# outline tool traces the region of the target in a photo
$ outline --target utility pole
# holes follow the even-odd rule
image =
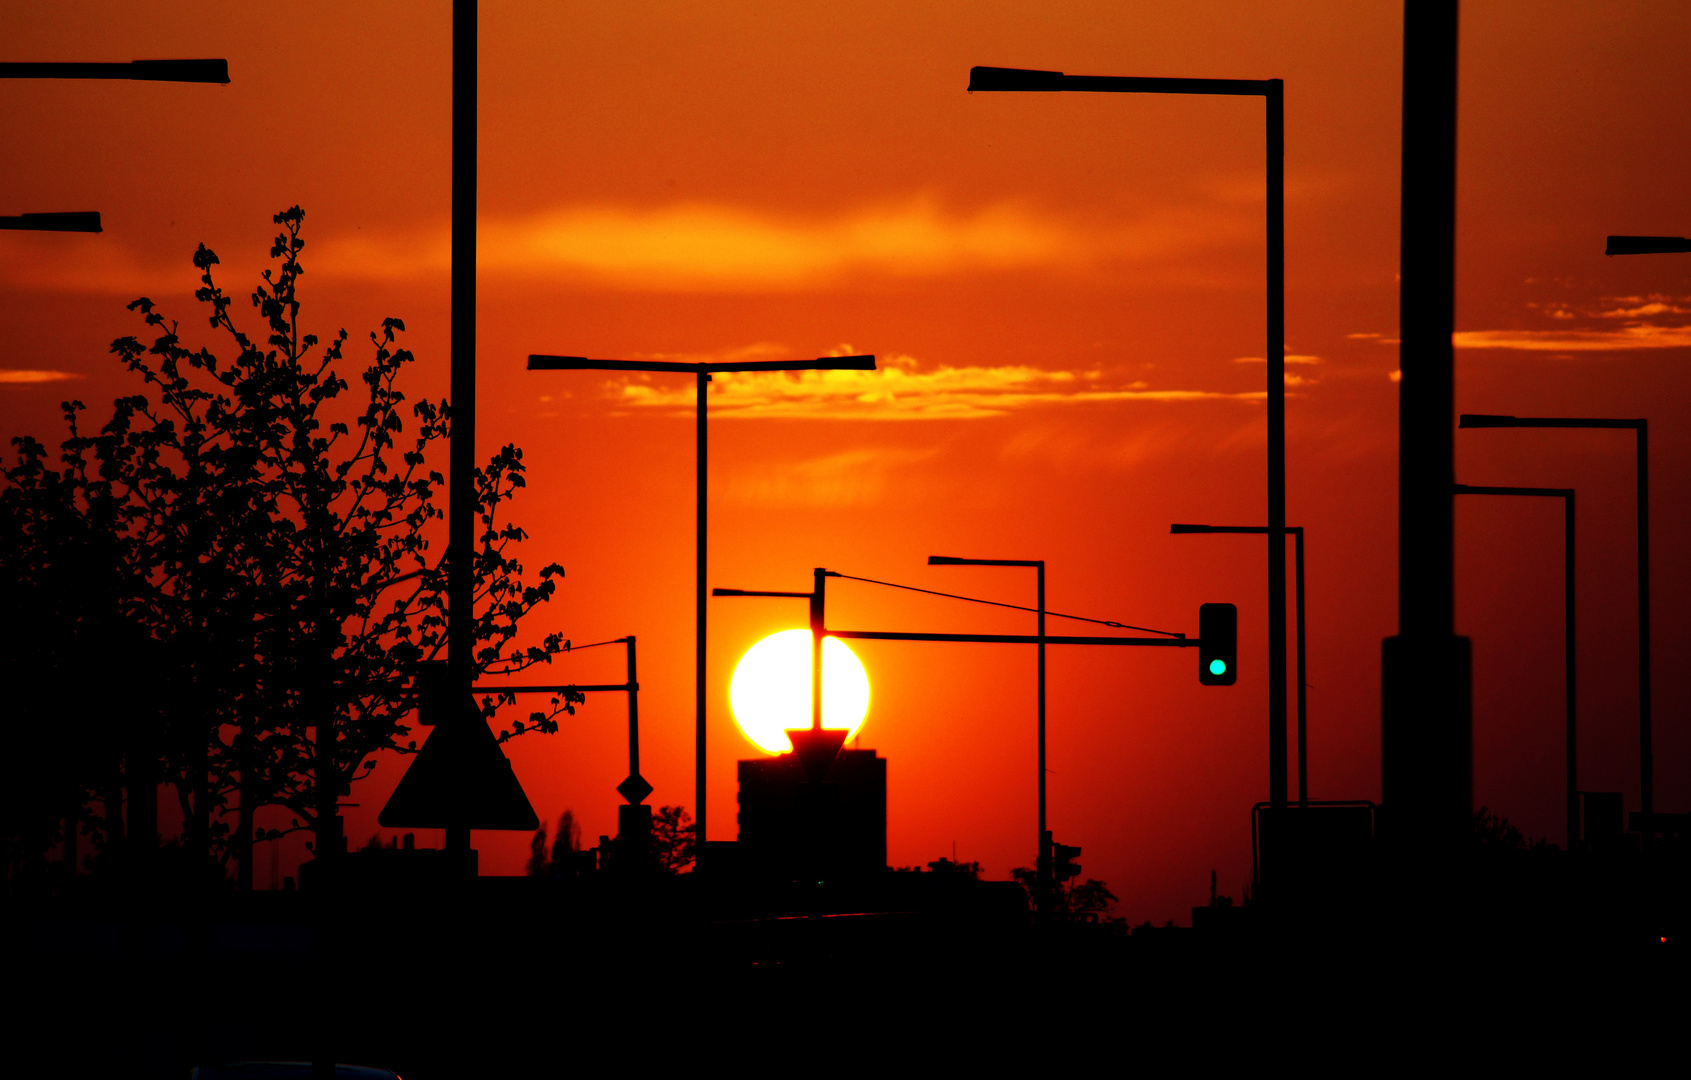
[[[1454,355],[1452,345],[1454,303],[1458,17],[1458,0],[1414,0],[1405,4],[1403,86],[1400,314],[1399,634],[1383,642],[1382,821],[1388,839],[1400,852],[1453,853],[1471,813],[1471,652],[1468,640],[1454,634]]]
[[[476,463],[476,275],[478,27],[478,0],[453,0],[453,66],[452,87],[450,404],[452,409],[449,472],[449,507],[448,656],[453,699],[469,701],[474,677],[474,573],[476,498],[474,475]],[[446,829],[447,850],[469,851],[469,828],[465,825]],[[455,710],[444,722],[464,722]]]

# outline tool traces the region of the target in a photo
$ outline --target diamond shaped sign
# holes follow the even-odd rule
[[[637,773],[633,773],[617,786],[617,790],[629,804],[639,805],[655,789]]]

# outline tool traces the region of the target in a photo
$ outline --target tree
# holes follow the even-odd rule
[[[148,643],[144,701],[157,702],[132,716],[122,739],[133,808],[144,799],[155,761],[178,794],[191,855],[211,867],[235,858],[249,881],[254,810],[277,803],[293,813],[291,829],[312,829],[320,853],[345,850],[339,803],[382,750],[414,751],[404,720],[417,703],[413,672],[445,649],[446,577],[453,554],[430,546],[443,514],[434,501],[445,480],[427,465],[430,449],[451,434],[450,403],[421,400],[407,409],[397,382],[414,355],[396,344],[404,322],[390,317],[370,337],[374,356],[363,365],[357,394],[340,373],[349,336],[342,329],[325,348],[299,324],[303,212],[296,206],[275,216],[274,261],[250,296],[267,330],[262,346],[235,324],[230,298],[213,279],[218,256],[202,244],[194,255],[211,331],[234,349],[226,362],[205,345],[193,350],[148,297],[131,303],[156,335],[150,346],[126,336],[111,349],[154,395],[121,397],[98,436],[82,436],[75,423],[82,404],[69,402],[61,471],[47,468],[39,444],[19,444],[18,464],[5,470],[8,530],[100,537],[98,580],[115,582],[115,617]],[[560,633],[523,647],[516,640],[525,616],[552,597],[563,568],[549,564],[530,585],[515,552],[527,533],[507,519],[508,504],[524,483],[521,450],[507,444],[474,476],[480,533],[474,553],[476,674],[513,674],[569,648]],[[552,731],[583,697],[568,691],[513,729]],[[39,594],[27,564],[46,544],[42,540],[5,564],[6,586]],[[486,717],[512,700],[484,701]],[[66,640],[72,655],[90,645]]]
[[[1058,881],[1053,883],[1051,910],[1058,917],[1071,917],[1102,914],[1110,910],[1118,898],[1108,889],[1106,882],[1098,879],[1087,879],[1081,882]],[[1011,870],[1012,879],[1021,884],[1031,900],[1037,886],[1037,875],[1034,869],[1022,867]]]
[[[657,865],[668,874],[677,874],[693,863],[696,855],[695,831],[690,814],[681,806],[663,806],[654,813],[652,823],[652,850]]]

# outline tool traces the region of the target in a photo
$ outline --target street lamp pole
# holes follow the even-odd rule
[[[46,62],[0,62],[0,78],[155,81],[229,84],[228,61],[221,59],[148,60],[123,63]],[[28,213],[12,216],[0,216],[0,231],[25,231],[102,232],[99,212],[83,212]]]
[[[1648,442],[1648,422],[1645,418],[1629,419],[1551,417],[1521,417],[1485,414],[1462,414],[1459,420],[1460,428],[1583,428],[1633,431],[1635,435],[1636,467],[1636,540],[1639,658],[1640,807],[1645,814],[1653,812],[1652,674],[1651,667]]]
[[[1304,572],[1304,528],[1300,526],[1285,526],[1285,532],[1295,537],[1295,627],[1297,782],[1299,806],[1308,805],[1307,748],[1305,579]],[[1217,526],[1194,524],[1170,524],[1170,534],[1212,534],[1217,533],[1268,534],[1267,526]]]
[[[448,662],[454,693],[468,693],[474,678],[474,575],[477,505],[474,476],[476,463],[476,381],[478,146],[478,0],[454,0],[452,7],[451,198],[450,345],[451,440],[449,449],[448,584]],[[471,832],[466,825],[446,829],[446,849],[468,852]]]
[[[1286,633],[1285,536],[1284,219],[1284,126],[1283,81],[1066,75],[1062,72],[977,66],[971,69],[968,91],[1054,92],[1061,91],[1263,97],[1265,104],[1266,181],[1266,231],[1267,503],[1269,558],[1267,617],[1268,628],[1269,795],[1275,808],[1286,805],[1287,644]]]
[[[973,559],[934,555],[929,557],[928,565],[1024,567],[1035,568],[1037,573],[1037,632],[1039,638],[1037,668],[1037,741],[1038,842],[1036,858],[1036,908],[1041,914],[1045,913],[1052,884],[1051,837],[1047,822],[1047,675],[1045,587],[1045,560],[1015,560]]]
[[[1564,502],[1565,738],[1565,782],[1567,850],[1572,851],[1578,837],[1577,750],[1576,733],[1575,527],[1575,489],[1554,488],[1478,486],[1456,484],[1452,489],[1454,494],[1542,497],[1561,497]]]
[[[706,588],[708,503],[707,479],[708,451],[707,418],[708,385],[714,373],[810,370],[875,370],[875,356],[864,355],[793,360],[702,363],[594,359],[578,356],[531,354],[528,358],[527,370],[605,370],[690,373],[696,377],[695,492],[695,826],[699,864],[703,865],[707,829],[706,720],[706,695],[705,686],[707,626]]]

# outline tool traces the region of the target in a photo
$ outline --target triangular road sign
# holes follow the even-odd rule
[[[378,817],[378,824],[386,828],[457,828],[523,831],[535,830],[540,823],[508,760],[475,705],[473,696],[465,695],[463,709],[455,722],[437,723]]]
[[[840,751],[849,732],[843,729],[806,729],[789,729],[785,732],[794,749],[795,754],[809,782],[820,783],[824,781]]]

